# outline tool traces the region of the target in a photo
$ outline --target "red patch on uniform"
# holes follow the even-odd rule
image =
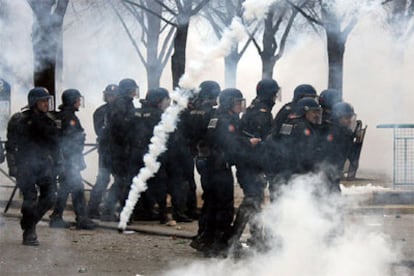
[[[311,134],[311,130],[307,128],[304,130],[304,135],[306,136],[310,136]]]
[[[76,121],[75,120],[71,120],[70,123],[71,126],[75,126],[76,125]]]
[[[229,132],[231,132],[231,133],[235,131],[235,129],[234,125],[232,125],[230,124],[228,128]]]
[[[327,137],[327,141],[331,142],[335,139],[334,138],[333,134],[329,134]]]

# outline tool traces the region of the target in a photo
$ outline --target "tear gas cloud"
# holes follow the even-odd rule
[[[265,228],[268,232],[269,243],[273,245],[272,249],[266,253],[254,253],[239,261],[231,258],[221,260],[215,259],[204,261],[195,262],[185,267],[175,269],[164,273],[171,276],[180,275],[303,275],[352,275],[356,276],[371,275],[376,275],[380,276],[391,275],[391,264],[399,260],[398,248],[393,248],[388,238],[381,233],[367,228],[363,223],[355,224],[346,221],[343,198],[328,195],[320,188],[324,185],[322,178],[317,175],[305,175],[292,180],[288,185],[282,188],[279,199],[275,202],[265,207],[260,219],[265,222]]]

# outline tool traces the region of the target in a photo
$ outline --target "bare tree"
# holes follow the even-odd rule
[[[308,5],[304,7],[300,7],[289,0],[286,0],[312,24],[322,27],[325,31],[327,44],[328,66],[329,73],[328,78],[328,88],[336,89],[342,93],[343,87],[343,72],[345,47],[347,39],[357,22],[357,13],[355,10],[351,11],[344,11],[344,14],[340,14],[336,8],[337,0],[317,0],[309,1]]]
[[[391,29],[392,35],[402,43],[406,42],[414,33],[414,1],[410,0],[385,0],[382,4],[387,12],[387,22]]]
[[[243,3],[246,0],[229,0],[227,1],[211,1],[203,14],[210,23],[215,34],[218,39],[221,39],[226,28],[230,26],[234,17],[238,17],[242,18],[243,10]],[[237,71],[238,64],[242,56],[243,56],[252,40],[251,36],[247,41],[243,42],[242,45],[237,44],[233,45],[229,54],[224,58],[225,70],[225,87],[236,87]],[[257,28],[250,33],[253,35],[257,29]]]
[[[126,21],[119,10],[113,5],[111,6],[114,10],[136,51],[140,60],[143,64],[147,73],[147,82],[148,88],[155,88],[160,86],[160,81],[162,73],[171,55],[173,48],[173,38],[175,31],[173,24],[163,21],[162,13],[163,7],[158,3],[152,0],[140,0],[133,3],[128,1],[122,2],[124,8],[140,26],[141,30],[141,34],[138,36],[134,35],[132,28],[128,26]],[[163,0],[159,1],[163,4]],[[141,44],[145,47],[140,47]]]
[[[62,35],[62,28],[64,17],[68,4],[68,0],[44,0],[40,1],[32,0],[27,0],[33,12],[34,16],[32,31],[32,39],[34,58],[34,86],[42,86],[47,88],[52,95],[55,95],[55,72],[58,50],[61,46],[63,42]]]
[[[262,47],[260,46],[257,38],[252,39],[256,47],[262,62],[262,78],[273,78],[274,68],[277,61],[283,56],[287,40],[295,19],[298,13],[297,9],[291,8],[293,7],[284,1],[279,1],[271,6],[264,20],[264,25],[262,37]],[[303,7],[308,1],[303,0],[298,7]]]
[[[163,16],[160,17],[162,21],[172,25],[175,29],[174,46],[174,52],[171,58],[172,73],[173,81],[173,88],[178,87],[179,80],[185,72],[186,54],[187,39],[190,20],[193,16],[197,15],[201,10],[210,0],[152,0],[163,8]],[[140,4],[136,1],[126,0],[122,1],[141,8],[147,12],[157,16],[157,13],[153,10]],[[172,19],[165,18],[170,16]]]

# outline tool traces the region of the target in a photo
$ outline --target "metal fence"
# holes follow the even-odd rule
[[[378,125],[377,128],[389,128],[393,129],[393,182],[394,188],[405,188],[414,189],[414,124],[388,124],[384,125]]]

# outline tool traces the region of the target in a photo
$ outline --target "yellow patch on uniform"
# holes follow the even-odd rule
[[[327,141],[331,142],[335,139],[334,138],[333,134],[329,134],[327,137]]]
[[[306,136],[310,136],[311,134],[311,130],[308,128],[307,127],[304,131],[304,135]]]
[[[75,120],[71,120],[70,123],[71,126],[75,126],[76,125],[76,121]]]
[[[229,132],[233,133],[235,130],[235,129],[234,125],[232,125],[230,124],[228,128]]]

